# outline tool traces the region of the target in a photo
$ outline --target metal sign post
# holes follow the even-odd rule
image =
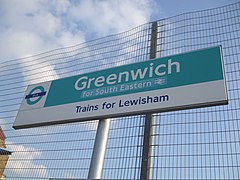
[[[99,121],[95,142],[92,157],[89,171],[88,175],[88,179],[100,179],[101,177],[104,160],[107,144],[108,135],[109,131],[110,123],[110,119],[102,119],[104,120],[99,120]],[[151,133],[152,135],[153,114],[149,113],[145,116],[144,140],[143,145],[142,163],[141,170],[141,175],[140,179],[142,180],[146,180],[150,178],[150,174],[149,167],[151,163],[151,150],[152,138]],[[157,36],[157,30],[158,28],[157,21],[152,23],[151,43],[150,52],[150,59],[152,59],[156,58]]]
[[[93,152],[88,175],[88,179],[101,179],[102,172],[104,161],[107,144],[109,131],[111,119],[102,119],[100,120],[99,121],[96,135]]]

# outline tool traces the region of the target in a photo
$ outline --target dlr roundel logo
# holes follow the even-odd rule
[[[33,105],[37,103],[42,99],[45,94],[46,96],[46,92],[43,86],[38,86],[34,88],[33,88],[25,98],[28,105]]]

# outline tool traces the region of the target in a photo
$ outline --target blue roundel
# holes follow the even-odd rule
[[[40,86],[38,86],[36,87],[30,91],[30,93],[25,97],[27,104],[32,105],[33,105],[40,101],[45,94],[46,96],[46,90],[45,92],[44,87]],[[41,92],[38,92],[34,93],[36,90],[37,92],[37,90]],[[33,99],[34,97],[34,101]]]

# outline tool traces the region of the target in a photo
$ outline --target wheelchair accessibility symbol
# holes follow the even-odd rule
[[[40,86],[38,86],[36,87],[30,91],[31,92],[27,95],[26,96],[25,98],[28,105],[33,105],[37,103],[41,100],[44,95],[46,95],[46,90],[45,92],[44,87]]]

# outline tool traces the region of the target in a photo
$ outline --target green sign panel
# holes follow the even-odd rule
[[[219,47],[177,55],[134,64],[127,65],[105,70],[57,80],[53,81],[46,101],[44,107],[52,106],[89,100],[134,93],[174,87],[218,80],[224,79],[223,78],[220,48]]]

